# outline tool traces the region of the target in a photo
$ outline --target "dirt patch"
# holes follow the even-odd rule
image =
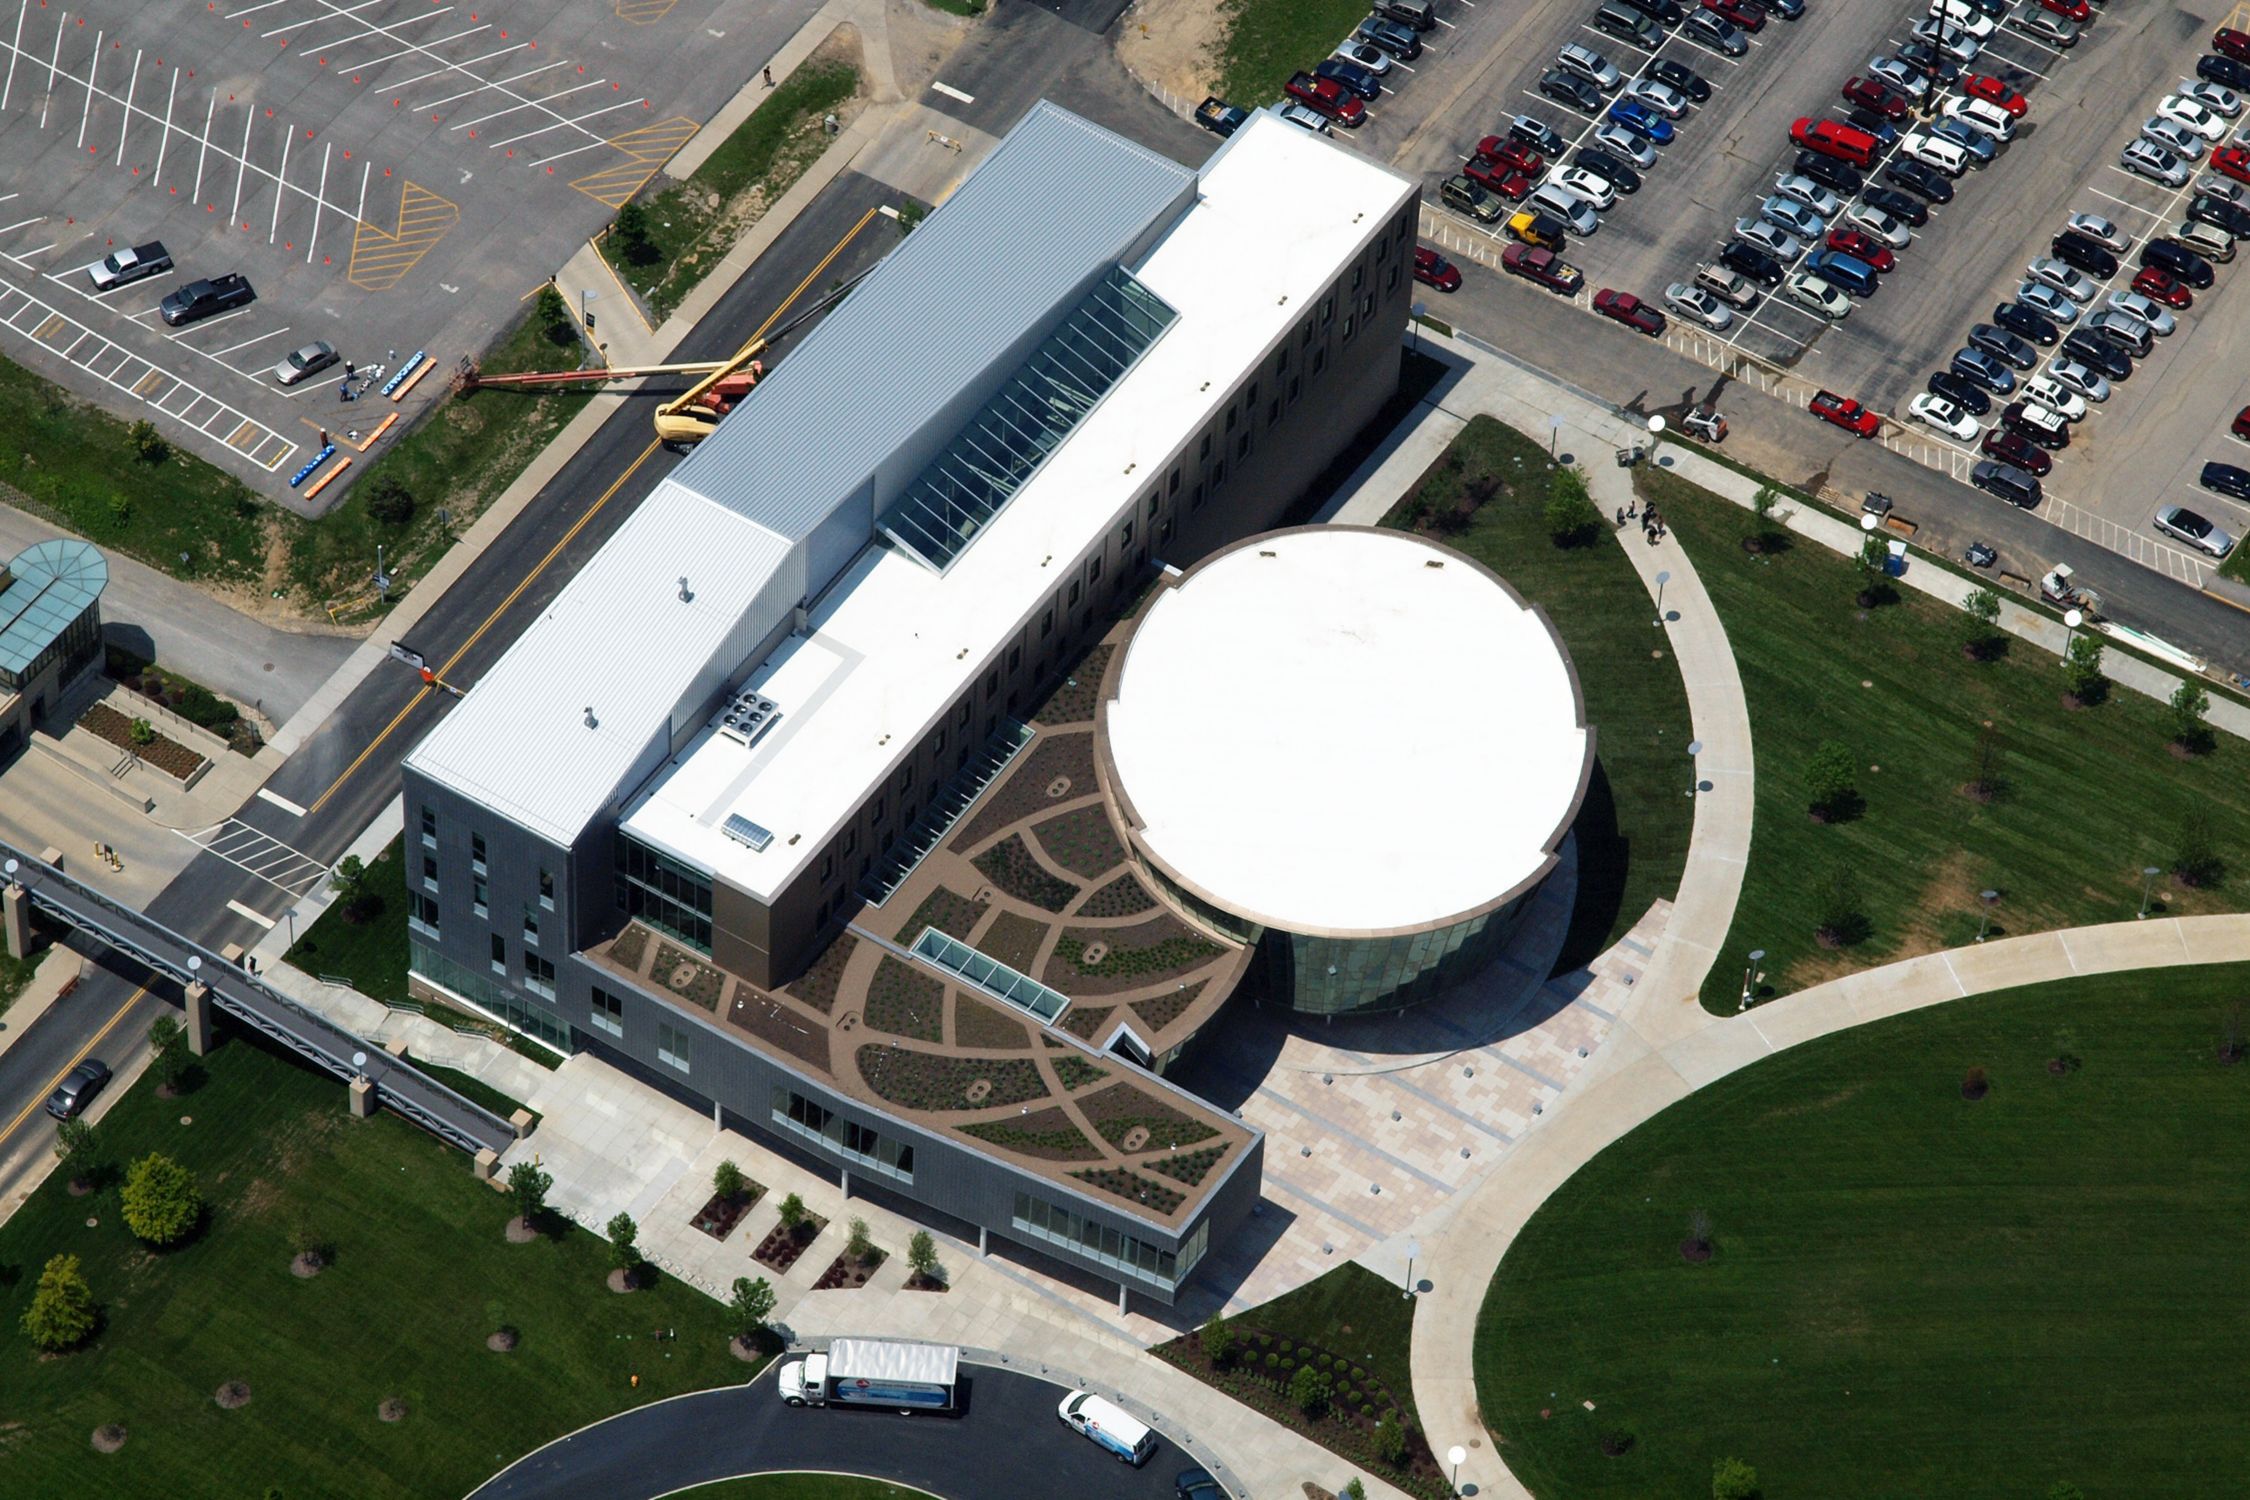
[[[1228,30],[1222,7],[1207,0],[1139,0],[1116,26],[1116,52],[1129,70],[1145,81],[1156,83],[1194,104],[1209,92],[1218,74],[1217,54]]]
[[[293,1257],[290,1267],[291,1274],[298,1279],[312,1279],[322,1273],[328,1267],[325,1257],[314,1251],[303,1251]]]
[[[614,1293],[625,1294],[638,1290],[638,1283],[632,1272],[625,1269],[620,1268],[611,1270],[605,1279],[607,1287]]]
[[[518,1345],[521,1336],[513,1328],[503,1328],[492,1332],[484,1342],[489,1351],[501,1353],[512,1352]]]
[[[765,1355],[759,1348],[742,1337],[738,1336],[728,1340],[728,1352],[736,1359],[745,1363],[755,1364],[763,1361]]]
[[[957,1045],[968,1048],[1021,1051],[1028,1047],[1028,1036],[1022,1024],[1003,1014],[994,1007],[955,992],[954,1039]]]
[[[251,1388],[243,1381],[228,1381],[220,1386],[214,1395],[214,1402],[223,1409],[234,1410],[246,1406],[252,1398]]]
[[[1704,1263],[1710,1260],[1713,1252],[1711,1244],[1704,1240],[1689,1239],[1680,1243],[1679,1252],[1683,1260],[1693,1263]]]
[[[1085,1135],[1069,1112],[1057,1105],[1002,1120],[974,1123],[959,1127],[962,1132],[1025,1157],[1050,1161],[1084,1161],[1098,1158],[1101,1154]]]
[[[1003,911],[998,914],[984,934],[971,945],[979,951],[1021,973],[1030,974],[1036,964],[1039,950],[1049,929],[1046,924],[1018,913]]]
[[[399,1398],[394,1397],[384,1399],[378,1406],[378,1416],[384,1423],[395,1423],[401,1421],[409,1414],[409,1408],[406,1402]]]
[[[786,993],[825,1015],[831,1012],[839,992],[844,972],[860,941],[847,932],[838,937],[820,956],[809,970],[784,989]]]
[[[537,1229],[520,1215],[511,1217],[507,1223],[505,1234],[507,1242],[511,1244],[523,1244],[532,1242],[539,1238]]]
[[[123,1447],[127,1439],[127,1429],[121,1424],[107,1424],[96,1429],[92,1435],[91,1442],[96,1451],[104,1453],[115,1453]]]

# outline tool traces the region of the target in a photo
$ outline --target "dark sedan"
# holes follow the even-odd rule
[[[1927,205],[1919,198],[1890,188],[1877,187],[1868,189],[1860,195],[1866,204],[1912,227],[1921,227],[1927,224],[1929,216]]]
[[[1894,158],[1884,169],[1886,179],[1917,194],[1933,203],[1941,204],[1951,202],[1955,196],[1954,186],[1943,174],[1919,161],[1906,158]]]
[[[2060,331],[2052,321],[2032,307],[2020,302],[2007,302],[1996,307],[1993,314],[1993,322],[2002,328],[2026,338],[2043,347],[2054,346],[2061,337]]]
[[[1988,414],[1991,408],[1991,400],[1984,390],[1972,381],[1950,371],[1932,373],[1927,383],[1930,392],[1952,401],[1974,416],[1981,417]]]
[[[2215,194],[2206,193],[2193,196],[2184,212],[2187,219],[2212,225],[2235,239],[2250,238],[2250,210]]]
[[[2207,289],[2213,284],[2214,274],[2209,263],[2184,245],[2168,238],[2156,238],[2148,242],[2141,252],[2139,263],[2142,267],[2155,266],[2195,289]]]
[[[82,1062],[69,1073],[46,1102],[45,1109],[48,1114],[59,1120],[68,1120],[80,1114],[112,1077],[110,1068],[100,1060],[90,1058]]]
[[[2234,465],[2213,461],[2205,464],[2200,474],[2200,483],[2205,488],[2237,499],[2250,500],[2250,471]]]
[[[1820,153],[1808,150],[1800,152],[1795,161],[1794,170],[1843,195],[1857,194],[1864,185],[1864,174],[1847,163]]]
[[[1620,193],[1631,193],[1638,191],[1642,184],[1642,179],[1636,170],[1620,159],[1604,151],[1589,147],[1578,150],[1573,159],[1574,165],[1585,169],[1606,180]]]
[[[2077,231],[2065,231],[2056,235],[2050,245],[2055,257],[2099,280],[2106,280],[2117,275],[2119,262],[2113,253],[2084,233]]]
[[[1713,90],[1708,81],[1692,69],[1674,60],[1660,58],[1651,62],[1646,69],[1646,76],[1675,88],[1697,103],[1707,102]]]
[[[2132,361],[2120,346],[2098,334],[2084,330],[2075,330],[2062,341],[2062,353],[2094,369],[2113,381],[2127,380],[2132,372]]]
[[[1723,265],[1768,288],[1779,284],[1784,274],[1784,268],[1778,260],[1768,253],[1741,240],[1732,240],[1722,249],[1719,258]]]
[[[1538,91],[1548,98],[1591,115],[1600,113],[1603,105],[1603,96],[1594,84],[1574,74],[1551,68],[1538,81]]]
[[[1972,326],[1967,338],[1971,346],[1992,354],[2020,370],[2031,370],[2038,362],[2038,354],[2025,340],[2008,331],[1990,324],[1980,323]]]

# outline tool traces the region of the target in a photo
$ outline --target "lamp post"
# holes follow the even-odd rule
[[[1746,1010],[1753,997],[1758,965],[1766,957],[1765,950],[1754,949],[1749,952],[1744,976],[1739,1009]]]
[[[1991,910],[2001,896],[1997,890],[1986,889],[1979,892],[1979,899],[1982,906],[1980,929],[1974,941],[1981,943],[1985,941],[1989,930],[1990,916]]]
[[[1703,747],[1701,740],[1691,740],[1686,749],[1691,761],[1691,780],[1686,795],[1693,798],[1699,790],[1699,778],[1695,762]]]
[[[1663,591],[1671,576],[1668,570],[1659,570],[1654,577],[1657,586],[1655,626],[1661,628],[1664,623],[1663,606]]]
[[[1550,431],[1550,462],[1556,461],[1559,435],[1566,419],[1560,414],[1551,414],[1547,420]]]
[[[1402,1294],[1403,1299],[1410,1300],[1415,1296],[1415,1282],[1413,1272],[1414,1263],[1421,1253],[1421,1248],[1418,1241],[1410,1240],[1405,1247],[1407,1265],[1405,1289]]]
[[[1458,1444],[1449,1448],[1446,1456],[1451,1469],[1451,1477],[1450,1484],[1457,1494],[1459,1490],[1458,1473],[1461,1464],[1466,1460],[1467,1450]]]
[[[2161,874],[2159,867],[2149,866],[2143,868],[2144,888],[2137,919],[2145,919],[2149,911],[2154,880]]]

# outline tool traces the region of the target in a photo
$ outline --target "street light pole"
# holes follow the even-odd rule
[[[1409,1241],[1405,1247],[1407,1266],[1405,1289],[1402,1294],[1403,1299],[1410,1300],[1415,1296],[1416,1285],[1413,1273],[1414,1260],[1419,1256],[1421,1249],[1418,1241]]]
[[[1754,949],[1749,952],[1744,976],[1739,1009],[1746,1010],[1754,994],[1757,966],[1766,957],[1765,950]]]
[[[1450,1487],[1459,1494],[1459,1468],[1466,1459],[1468,1450],[1458,1444],[1449,1448],[1446,1456],[1451,1469]]]
[[[2137,919],[2145,919],[2149,912],[2154,881],[2161,872],[2159,867],[2149,866],[2143,868],[2144,888]]]
[[[2001,895],[1997,890],[1986,889],[1979,892],[1979,898],[1983,908],[1981,915],[1980,928],[1975,941],[1981,943],[1985,941],[1989,930],[1991,909]]]
[[[1655,575],[1655,581],[1657,585],[1655,626],[1661,628],[1664,623],[1663,602],[1663,591],[1671,576],[1668,570],[1660,570]]]
[[[1700,789],[1698,769],[1694,763],[1703,748],[1701,740],[1691,740],[1686,749],[1691,761],[1691,782],[1686,794],[1692,799]]]

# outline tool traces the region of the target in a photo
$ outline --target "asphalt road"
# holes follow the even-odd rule
[[[1066,1388],[1010,1371],[965,1365],[963,1410],[958,1417],[904,1416],[885,1410],[787,1408],[775,1393],[768,1374],[745,1386],[704,1392],[642,1407],[589,1427],[534,1452],[472,1492],[472,1500],[649,1500],[687,1486],[750,1473],[798,1470],[852,1473],[912,1485],[949,1500],[1032,1494],[1087,1500],[1172,1500],[1175,1475],[1193,1462],[1163,1440],[1145,1467],[1128,1467],[1064,1425],[1055,1413]]]

